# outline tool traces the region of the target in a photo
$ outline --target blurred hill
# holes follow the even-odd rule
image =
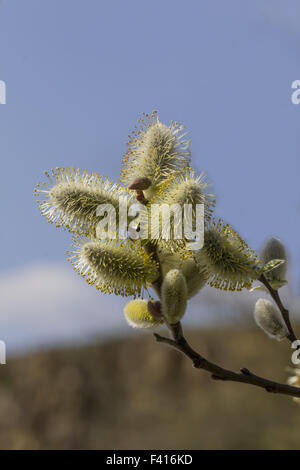
[[[175,351],[155,342],[152,335],[142,335],[93,346],[37,353],[23,357],[9,360],[7,365],[0,367],[0,448],[15,449],[239,449],[300,449],[300,408],[288,397],[272,395],[248,385],[213,382],[207,373],[195,370],[189,361]],[[258,330],[226,330],[189,331],[186,336],[195,347],[210,359],[230,368],[238,369],[244,365],[259,374],[281,381],[286,381],[286,366],[290,364],[290,349],[287,343],[279,343],[269,340]]]

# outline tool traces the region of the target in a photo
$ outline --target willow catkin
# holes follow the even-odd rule
[[[57,168],[50,173],[44,172],[48,178],[48,183],[42,183],[38,184],[35,190],[35,194],[43,199],[39,201],[39,206],[41,213],[49,222],[53,222],[58,226],[62,226],[73,232],[87,235],[91,232],[95,232],[96,226],[101,217],[97,215],[97,206],[109,204],[114,208],[116,216],[118,222],[119,206],[121,199],[127,198],[128,203],[132,202],[130,193],[126,193],[124,188],[112,183],[107,179],[100,176],[96,173],[90,174],[83,170],[76,169]]]
[[[273,288],[276,289],[286,284],[286,280],[285,280],[287,268],[287,256],[284,244],[278,238],[272,237],[267,240],[264,245],[261,251],[261,260],[263,264],[265,264],[273,260],[281,260],[286,261],[270,271],[265,273],[265,276]]]
[[[136,299],[130,301],[126,304],[124,308],[124,312],[125,318],[129,325],[135,328],[153,328],[159,326],[163,321],[155,318],[150,313],[148,309],[148,300],[142,299]]]
[[[128,144],[128,149],[123,159],[123,168],[121,172],[121,181],[128,186],[137,178],[146,178],[150,180],[151,186],[146,189],[145,194],[147,199],[153,195],[157,187],[169,176],[175,172],[186,170],[189,166],[190,158],[189,141],[185,139],[185,134],[183,131],[183,126],[175,122],[167,125],[159,121],[155,110],[151,115],[146,114],[138,120],[139,126],[131,135]]]
[[[209,280],[209,284],[213,287],[225,290],[240,290],[244,288],[250,288],[254,279],[259,276],[259,261],[254,251],[250,249],[248,245],[228,224],[224,225],[220,219],[218,222],[213,222],[205,229],[204,245],[202,249],[194,254],[194,258],[199,267],[205,267]]]
[[[173,253],[161,248],[158,251],[158,256],[160,261],[163,277],[172,269],[180,269],[182,272],[185,278],[187,286],[187,293],[188,299],[192,297],[198,293],[202,289],[206,283],[208,279],[207,272],[204,268],[199,266],[191,256],[183,260],[180,253]]]
[[[254,317],[257,324],[269,337],[281,340],[286,337],[289,333],[287,328],[283,321],[281,314],[277,307],[273,303],[266,299],[261,298],[255,303]]]
[[[145,217],[147,217],[148,223],[148,235],[151,240],[172,251],[177,251],[186,247],[188,243],[200,238],[203,232],[204,224],[210,221],[215,203],[215,196],[207,192],[208,184],[205,180],[205,174],[201,173],[199,176],[195,176],[194,172],[190,171],[180,175],[172,175],[162,183],[159,189],[150,201],[148,213],[141,213],[141,221],[145,223]]]
[[[161,291],[161,296],[162,312],[164,316],[169,324],[174,324],[180,321],[184,314],[186,309],[187,303],[187,299],[188,295],[186,281],[184,276],[180,270],[176,269],[171,269],[166,275],[163,280]]]
[[[192,258],[190,258],[183,261],[181,266],[181,270],[186,280],[188,299],[196,295],[205,285],[208,279],[206,270],[198,266]]]
[[[117,295],[128,296],[132,295],[137,296],[141,294],[142,289],[147,287],[158,278],[159,274],[157,263],[147,254],[143,248],[133,242],[129,241],[119,242],[111,241],[105,242],[97,240],[86,240],[74,239],[74,249],[69,252],[70,256],[69,259],[72,263],[75,270],[85,278],[88,283],[105,293],[113,293]]]

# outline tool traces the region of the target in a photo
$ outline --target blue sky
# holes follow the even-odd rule
[[[65,251],[69,245],[69,235],[56,229],[41,218],[33,194],[34,185],[43,178],[43,171],[59,166],[76,166],[117,179],[128,136],[141,112],[157,109],[162,121],[177,120],[185,124],[190,134],[193,160],[196,170],[205,170],[217,196],[217,214],[230,223],[258,250],[266,236],[278,236],[285,242],[290,252],[294,294],[299,294],[300,241],[299,144],[300,107],[291,103],[291,83],[300,78],[300,4],[296,1],[188,0],[184,3],[176,0],[126,0],[1,0],[0,5],[0,78],[7,84],[7,105],[0,105],[1,205],[1,256],[0,273],[3,278],[17,276],[31,266],[64,266],[75,283],[75,274],[65,260]],[[105,296],[106,306],[113,306],[115,301]],[[31,299],[36,298],[33,285]]]

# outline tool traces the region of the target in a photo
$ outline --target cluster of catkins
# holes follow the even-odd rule
[[[36,194],[40,196],[39,205],[42,214],[51,222],[73,233],[73,245],[68,257],[75,269],[92,285],[103,292],[135,297],[124,306],[125,317],[130,325],[141,328],[154,327],[162,323],[175,324],[183,317],[189,299],[207,284],[218,289],[237,291],[244,288],[250,289],[253,282],[264,273],[276,290],[285,283],[283,278],[285,254],[280,241],[274,240],[268,242],[260,260],[233,228],[213,216],[215,197],[207,192],[207,185],[203,174],[196,175],[191,167],[189,144],[182,126],[175,122],[166,125],[158,119],[157,112],[143,115],[136,130],[132,133],[123,162],[120,184],[113,183],[97,174],[74,169],[57,168],[47,175],[48,181],[37,186]],[[129,210],[138,199],[146,208],[153,204],[190,204],[193,208],[191,217],[196,218],[196,204],[204,205],[205,232],[203,249],[192,252],[184,236],[179,240],[172,236],[167,240],[159,236],[151,238],[153,233],[159,233],[159,227],[150,227],[145,239],[131,239],[128,232],[119,238],[119,200],[126,197]],[[276,307],[267,300],[261,299],[256,304],[255,317],[258,324],[269,334],[278,338],[284,337],[287,333]],[[99,239],[96,228],[101,218],[97,211],[98,206],[109,203],[114,208],[116,217],[116,237]],[[159,280],[159,300],[155,301],[147,291]],[[154,248],[155,256],[149,248],[149,243]],[[148,300],[141,297],[148,293]]]

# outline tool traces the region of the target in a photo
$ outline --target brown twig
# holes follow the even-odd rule
[[[265,389],[268,392],[288,395],[294,397],[300,397],[300,387],[295,387],[285,384],[278,383],[261,377],[254,374],[246,368],[242,368],[240,373],[235,372],[221,367],[214,363],[207,360],[193,349],[186,340],[183,334],[180,322],[174,325],[168,325],[172,338],[167,338],[155,333],[154,335],[157,341],[168,345],[178,350],[191,360],[195,368],[204,370],[211,373],[211,378],[215,380],[237,382],[251,385]]]

